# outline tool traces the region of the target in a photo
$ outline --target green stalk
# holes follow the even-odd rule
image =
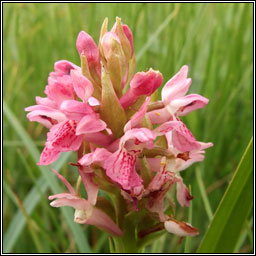
[[[201,194],[205,209],[207,214],[210,221],[212,220],[213,216],[212,210],[208,199],[206,191],[202,178],[199,168],[196,168],[196,177],[197,181]]]

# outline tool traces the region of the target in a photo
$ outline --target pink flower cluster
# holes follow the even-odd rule
[[[183,207],[188,206],[193,198],[179,173],[192,164],[203,160],[206,147],[211,147],[213,143],[205,143],[197,141],[191,132],[180,118],[197,109],[203,108],[209,100],[197,94],[187,94],[192,81],[188,76],[188,66],[183,66],[163,87],[161,93],[161,100],[154,101],[157,90],[163,83],[163,77],[161,73],[152,69],[142,72],[134,73],[136,65],[132,33],[128,26],[123,24],[118,17],[116,22],[110,32],[107,31],[107,20],[103,22],[98,47],[90,35],[83,31],[79,33],[76,43],[77,49],[81,59],[81,67],[65,60],[55,62],[54,72],[50,73],[45,91],[46,98],[36,97],[36,105],[24,109],[29,112],[27,116],[30,121],[37,121],[49,129],[46,142],[40,158],[39,165],[48,165],[56,161],[61,152],[76,151],[78,156],[77,163],[72,163],[77,167],[82,181],[87,193],[87,199],[81,197],[79,192],[72,187],[65,178],[53,170],[66,186],[69,192],[50,196],[52,207],[69,206],[75,208],[75,222],[94,225],[114,235],[121,236],[123,232],[116,222],[107,212],[97,206],[99,188],[107,192],[121,195],[127,206],[124,212],[145,210],[154,222],[162,223],[166,230],[180,236],[193,236],[198,233],[197,229],[187,223],[175,220],[173,216],[165,214],[165,197],[171,187],[176,186],[176,195],[178,203]]]

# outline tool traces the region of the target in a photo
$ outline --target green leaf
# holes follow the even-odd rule
[[[54,194],[62,192],[56,177],[52,174],[49,167],[38,166],[42,174],[43,178],[40,178],[37,184],[29,193],[24,202],[24,206],[28,214],[31,214],[33,210],[39,201],[41,197],[41,195],[38,191],[37,187],[39,186],[42,192],[46,191],[48,185]],[[24,143],[27,149],[36,163],[39,161],[40,154],[36,146],[32,140],[28,135],[14,114],[5,102],[3,102],[3,111],[8,120],[19,136]],[[91,250],[82,228],[78,225],[73,222],[73,213],[72,209],[68,208],[61,208],[62,213],[64,216],[76,242],[80,252],[91,252]],[[12,221],[7,230],[4,239],[4,253],[10,252],[10,251],[17,240],[21,232],[24,227],[26,221],[20,210],[19,210]],[[56,164],[50,167],[56,168],[58,171],[67,159],[68,154],[64,154],[59,160]]]
[[[213,219],[198,249],[197,253],[232,253],[239,237],[241,231],[248,215],[252,208],[253,202],[253,138],[251,138],[250,142],[227,189],[216,211]]]

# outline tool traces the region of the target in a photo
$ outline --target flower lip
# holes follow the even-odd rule
[[[165,221],[164,224],[166,230],[170,233],[172,233],[182,237],[187,236],[195,236],[199,234],[198,229],[194,227],[188,223],[180,221],[178,221],[173,218],[170,219],[172,220]]]

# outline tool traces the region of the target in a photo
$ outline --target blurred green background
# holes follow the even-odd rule
[[[182,65],[186,64],[190,67],[189,76],[193,81],[189,93],[198,93],[210,99],[208,106],[204,109],[192,113],[183,119],[198,140],[214,142],[214,147],[207,150],[205,161],[192,166],[182,174],[186,184],[190,184],[194,195],[192,224],[199,229],[200,235],[191,240],[191,252],[195,252],[219,203],[239,161],[253,133],[253,3],[178,3],[79,3],[75,4],[59,3],[3,3],[3,10],[3,86],[4,102],[18,120],[18,124],[11,123],[4,114],[3,131],[3,189],[3,230],[5,238],[4,251],[19,253],[45,252],[49,253],[72,252],[83,252],[77,247],[76,239],[72,234],[61,211],[50,207],[47,197],[52,193],[50,189],[44,189],[37,183],[41,174],[26,144],[19,135],[20,124],[33,140],[40,152],[43,148],[47,130],[37,123],[30,123],[26,118],[25,107],[35,104],[35,96],[42,96],[49,72],[53,70],[54,61],[66,59],[79,65],[79,56],[76,50],[75,43],[79,31],[85,30],[98,42],[101,25],[105,17],[109,17],[109,29],[113,25],[116,16],[121,17],[123,22],[129,25],[133,32],[137,62],[137,71],[145,70],[151,67],[162,72],[165,82],[179,70]],[[109,252],[108,236],[92,227],[81,226],[88,242],[84,242],[92,252]],[[178,243],[179,238],[171,234],[167,234],[146,248],[146,252],[158,252],[175,253],[184,252],[184,242]],[[252,252],[251,234],[252,217],[251,213],[236,247],[236,252]],[[23,203],[29,192],[33,187],[42,194],[31,215]],[[19,234],[11,223],[19,210],[23,212],[16,218],[17,224],[25,215],[26,223]],[[74,184],[76,177],[66,161],[61,170]],[[187,221],[188,217],[188,209],[177,206],[177,219]],[[198,184],[200,178],[204,185],[209,205],[204,203]],[[196,178],[196,170],[202,176]],[[50,168],[46,168],[45,172],[50,172]]]

